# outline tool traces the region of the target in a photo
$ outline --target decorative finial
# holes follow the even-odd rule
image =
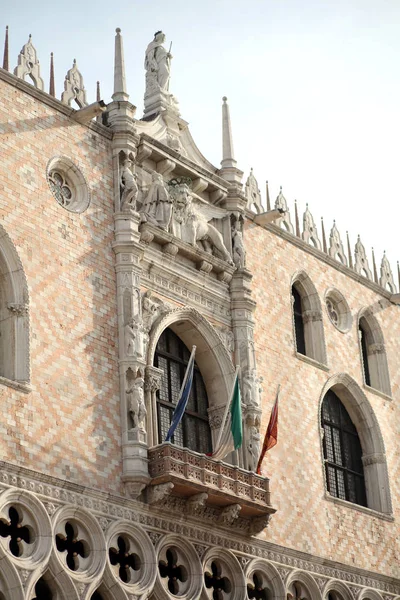
[[[321,217],[321,226],[322,232],[323,250],[326,254],[327,252],[327,247],[326,236],[325,232],[324,225],[323,217]],[[334,223],[335,225],[335,220]]]
[[[36,50],[31,41],[32,37],[30,33],[28,42],[23,46],[18,56],[18,64],[14,71],[14,75],[24,80],[28,74],[34,86],[41,90],[44,90],[44,82],[40,75],[40,66]]]
[[[7,70],[8,72],[9,68],[9,49],[8,26],[6,26],[5,39],[4,47],[3,62],[3,69]]]
[[[378,277],[376,263],[375,258],[374,249],[372,246],[372,255],[373,267],[373,271],[374,279],[375,283],[378,283]]]
[[[50,78],[49,89],[49,93],[51,96],[55,97],[55,86],[54,71],[53,52],[51,52],[50,61]]]
[[[222,126],[223,148],[223,157],[221,163],[221,168],[236,168],[236,161],[234,158],[234,153],[232,135],[229,107],[227,103],[227,98],[225,95],[223,98],[222,115]]]
[[[353,261],[351,249],[348,230],[347,232],[346,230],[347,242],[348,257],[349,263],[349,267],[352,268],[353,268]]]
[[[123,39],[121,35],[121,29],[116,27],[115,45],[114,68],[114,92],[111,98],[115,101],[128,101],[129,97],[126,86],[124,58],[123,45]]]
[[[297,199],[295,199],[295,228],[296,236],[299,237],[301,236],[300,230],[299,217],[298,210]]]
[[[269,191],[268,179],[266,182],[266,199],[267,211],[271,210],[271,205]]]

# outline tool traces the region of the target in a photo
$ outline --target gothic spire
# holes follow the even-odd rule
[[[295,229],[296,235],[297,237],[301,237],[300,228],[298,210],[297,201],[295,198]]]
[[[353,261],[351,249],[348,230],[346,233],[347,239],[347,247],[348,253],[349,267],[352,268],[353,268]]]
[[[323,250],[326,254],[327,252],[327,245],[325,231],[324,226],[323,217],[321,217],[322,239],[323,241]]]
[[[378,277],[376,263],[375,258],[374,249],[372,246],[372,253],[373,271],[374,279],[375,283],[378,283]]]
[[[51,52],[50,63],[50,75],[49,90],[49,94],[54,97],[55,97],[55,88],[54,71],[53,52]]]
[[[128,101],[129,97],[126,88],[125,70],[124,59],[123,46],[123,42],[121,34],[121,28],[116,28],[115,45],[114,75],[114,92],[111,98],[115,101]]]
[[[270,201],[269,188],[268,181],[266,181],[266,201],[267,211],[271,210],[271,205]]]
[[[100,83],[101,82],[97,81],[96,86],[96,100],[98,103],[101,99],[100,87]]]
[[[8,30],[8,26],[6,26],[5,39],[4,47],[3,62],[3,69],[4,69],[8,71],[9,69],[9,49]]]
[[[232,135],[231,123],[230,118],[229,107],[227,103],[227,98],[226,96],[223,97],[222,114],[222,125],[223,147],[223,157],[221,163],[222,168],[230,167],[236,168],[236,162],[234,158],[234,153]]]

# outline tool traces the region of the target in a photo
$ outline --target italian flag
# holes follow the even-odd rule
[[[211,457],[217,460],[222,460],[231,452],[240,448],[242,444],[243,432],[240,389],[238,375],[238,369],[237,367],[230,402],[227,406],[221,426],[214,452]]]

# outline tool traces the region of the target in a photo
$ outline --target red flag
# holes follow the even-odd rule
[[[278,432],[278,401],[280,389],[280,384],[278,387],[275,402],[272,409],[268,426],[266,432],[261,453],[258,461],[256,473],[261,475],[261,466],[266,453],[270,449],[277,444]]]

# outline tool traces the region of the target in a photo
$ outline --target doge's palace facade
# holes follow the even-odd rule
[[[379,266],[369,258],[359,237],[353,254],[349,238],[343,242],[335,223],[329,235],[317,228],[308,206],[300,223],[297,204],[292,211],[281,189],[273,205],[267,188],[265,206],[253,171],[245,181],[235,161],[228,101],[222,98],[222,166],[216,169],[198,150],[169,85],[172,57],[166,49],[164,32],[157,32],[145,51],[144,117],[139,118],[126,88],[122,34],[117,28],[115,42],[114,92],[111,103],[89,102],[77,61],[68,69],[60,101],[55,96],[52,62],[49,93],[45,92],[38,55],[30,35],[11,74],[7,37],[0,75],[0,395],[3,418],[0,427],[0,600],[133,600],[181,598],[185,600],[400,600],[399,475],[399,383],[400,295],[386,255]],[[230,397],[236,365],[240,367],[243,426],[243,446],[220,462],[211,457]],[[193,389],[184,417],[170,444],[164,440],[193,345],[197,352]],[[262,477],[254,472],[278,384],[281,388],[278,444],[267,456]]]

